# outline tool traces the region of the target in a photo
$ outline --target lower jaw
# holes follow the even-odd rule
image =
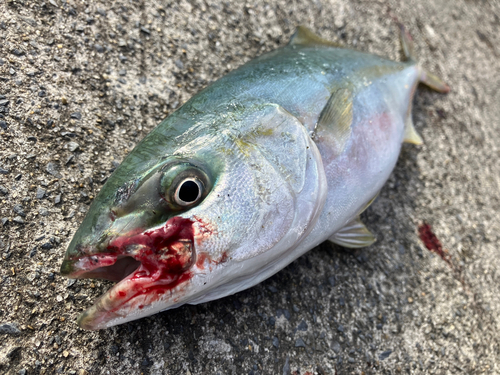
[[[92,330],[104,328],[114,325],[141,318],[141,317],[150,315],[154,312],[149,312],[153,306],[160,304],[161,306],[158,311],[165,309],[177,303],[186,295],[185,290],[193,276],[193,272],[187,271],[176,275],[172,275],[171,278],[155,279],[148,277],[133,277],[142,270],[140,266],[138,271],[115,285],[107,292],[96,301],[97,302],[78,317],[78,323],[81,328]]]

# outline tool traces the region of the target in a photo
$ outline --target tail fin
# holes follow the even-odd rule
[[[433,74],[421,69],[420,82],[421,82],[430,88],[438,92],[442,93],[446,93],[450,92],[450,87],[443,81],[438,77]]]
[[[450,91],[450,87],[439,78],[436,76],[426,71],[422,68],[420,68],[420,82],[421,82],[430,88],[438,92],[443,93],[447,93]],[[413,45],[412,39],[409,33],[403,25],[399,23],[400,33],[401,42],[404,56],[409,61],[417,61]]]
[[[400,37],[403,53],[404,56],[407,61],[412,61],[416,62],[417,61],[414,49],[413,41],[411,36],[404,26],[403,24],[399,23],[398,24],[400,31]]]

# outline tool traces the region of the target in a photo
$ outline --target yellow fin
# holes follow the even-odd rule
[[[420,78],[420,82],[421,82],[430,88],[440,93],[446,93],[450,92],[450,87],[442,80],[438,77],[433,74],[422,69],[421,71]]]
[[[314,134],[320,134],[324,131],[329,132],[338,146],[338,151],[341,152],[349,139],[352,131],[353,112],[352,107],[352,91],[348,88],[340,89],[333,93],[330,97],[322,111],[314,130]]]
[[[407,61],[417,61],[415,53],[414,46],[411,36],[404,26],[405,25],[399,24],[398,24],[400,31],[400,39],[404,56]]]
[[[342,47],[342,45],[338,43],[326,40],[322,38],[306,27],[304,26],[298,26],[295,32],[290,40],[289,45],[296,45],[313,46],[317,45],[319,46]]]
[[[373,235],[360,220],[359,217],[357,217],[336,233],[329,238],[328,240],[334,243],[343,247],[350,248],[360,248],[364,247],[369,246],[375,242],[376,240]]]
[[[420,82],[424,84],[430,88],[438,92],[443,93],[448,93],[450,90],[450,88],[445,82],[435,75],[419,67],[420,72],[420,76],[419,78]],[[412,39],[409,33],[406,29],[402,24],[398,24],[400,31],[400,38],[404,56],[407,61],[417,61],[413,43]]]
[[[373,198],[359,211],[358,215],[362,213],[375,201],[378,196],[380,192],[381,191],[377,192]]]
[[[417,145],[421,145],[423,144],[423,140],[419,134],[417,132],[414,127],[413,122],[411,118],[411,114],[410,113],[405,124],[405,130],[404,139],[403,141],[407,143],[411,143]]]

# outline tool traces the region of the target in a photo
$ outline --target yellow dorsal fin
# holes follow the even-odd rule
[[[316,46],[318,46],[342,47],[342,45],[338,43],[326,40],[322,38],[306,27],[304,26],[298,26],[295,32],[291,38],[289,44],[290,45]]]

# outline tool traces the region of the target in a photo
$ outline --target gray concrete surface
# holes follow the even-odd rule
[[[399,1],[395,0],[269,1],[124,1],[0,0],[0,104],[0,138],[0,372],[8,374],[393,374],[461,374],[500,373],[499,327],[500,323],[499,127],[500,11],[499,2],[454,0]],[[76,327],[73,319],[111,284],[87,280],[68,282],[57,274],[66,247],[94,196],[115,166],[160,120],[209,83],[253,57],[286,44],[296,25],[305,24],[326,38],[342,41],[351,47],[396,59],[400,57],[395,17],[411,30],[422,64],[446,80],[453,90],[448,96],[420,87],[414,106],[414,120],[426,143],[421,148],[405,144],[398,165],[380,196],[364,216],[367,226],[379,237],[376,245],[353,253],[325,243],[262,284],[233,296],[204,305],[184,307],[101,332],[85,332]],[[429,222],[451,258],[449,262],[427,250],[419,238],[417,228],[424,221]]]

